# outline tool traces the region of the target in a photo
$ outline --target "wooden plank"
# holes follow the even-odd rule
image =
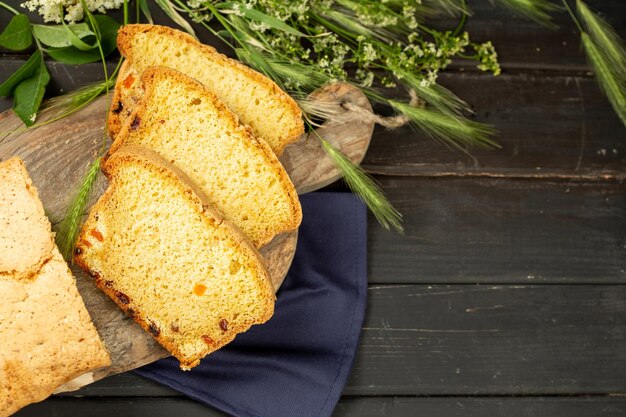
[[[476,113],[475,120],[492,125],[499,131],[495,138],[502,148],[494,150],[473,150],[468,154],[449,149],[408,126],[393,130],[377,129],[363,165],[370,172],[389,175],[468,175],[588,178],[613,177],[625,178],[626,174],[626,129],[592,78],[574,76],[570,77],[533,74],[502,75],[496,78],[474,73],[447,73],[440,76],[441,83],[467,101]]]
[[[369,291],[368,309],[357,357],[344,394],[361,396],[400,395],[408,396],[475,395],[556,395],[617,394],[626,392],[626,285],[554,285],[532,286],[454,285],[447,286],[405,285],[401,286],[372,286]],[[74,393],[63,394],[73,396],[173,396],[175,392],[133,375],[126,374],[109,378]]]
[[[16,417],[68,416],[111,417],[135,417],[139,416],[160,417],[228,417],[228,414],[223,413],[187,398],[75,398],[58,398],[54,397],[40,403],[29,405],[13,416]]]
[[[568,397],[490,398],[446,397],[434,398],[417,398],[395,397],[366,398],[344,397],[339,403],[333,415],[344,417],[404,417],[427,416],[466,417],[579,417],[614,416],[626,413],[626,399],[622,398],[600,397]]]
[[[460,417],[587,417],[623,415],[626,411],[626,399],[610,397],[549,397],[527,398],[475,398],[459,397],[425,398],[382,397],[372,398],[343,397],[338,404],[332,416],[339,417],[398,417],[433,416]],[[88,415],[92,417],[134,417],[138,416],[165,417],[224,417],[228,415],[186,398],[135,398],[129,399],[85,398],[76,399],[54,398],[41,403],[32,405],[15,414],[15,417],[38,417],[46,415]]]
[[[384,231],[371,216],[369,224],[369,283],[626,283],[626,183],[618,181],[601,183],[568,181],[507,180],[488,178],[450,178],[380,177],[380,181],[390,200],[404,216],[405,235]]]
[[[370,288],[367,316],[357,357],[345,393],[363,395],[537,395],[622,393],[626,391],[626,314],[626,286],[415,286],[375,286]]]

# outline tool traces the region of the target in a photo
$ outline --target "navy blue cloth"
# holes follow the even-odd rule
[[[367,288],[366,235],[366,209],[358,199],[347,193],[312,193],[301,197],[303,216],[296,253],[290,271],[277,295],[275,313],[270,321],[236,337],[232,343],[203,359],[200,365],[188,372],[180,371],[177,359],[167,358],[137,370],[140,375],[164,384],[197,400],[237,417],[322,417],[331,415],[345,385],[356,351],[365,311]]]

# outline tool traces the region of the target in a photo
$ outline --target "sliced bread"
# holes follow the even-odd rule
[[[17,258],[20,267],[11,271],[29,271],[28,276],[23,273],[0,274],[0,392],[0,417],[8,416],[28,404],[46,399],[59,386],[84,373],[110,364],[109,356],[93,324],[76,287],[75,281],[65,262],[54,244],[50,226],[29,176],[21,160],[13,158],[0,164],[0,231],[3,241],[0,251],[0,259],[15,266]]]
[[[239,118],[241,122],[251,127],[253,132],[268,143],[276,154],[280,155],[286,145],[295,141],[304,131],[301,111],[295,101],[268,78],[237,61],[220,54],[213,48],[203,44],[184,32],[162,26],[142,24],[131,24],[120,28],[117,41],[119,50],[128,63],[118,77],[109,117],[108,128],[113,139],[134,107],[134,100],[141,95],[139,79],[142,72],[150,66],[163,65],[180,71],[198,80],[225,103]]]
[[[145,91],[135,110],[121,130],[110,150],[109,155],[125,145],[134,144],[152,149],[183,171],[194,181],[224,217],[239,227],[258,248],[269,242],[276,234],[297,228],[301,221],[302,215],[297,193],[286,172],[274,154],[265,142],[256,138],[247,128],[239,124],[235,115],[213,94],[201,84],[182,73],[166,67],[150,67],[141,75]]]
[[[129,146],[114,153],[105,163],[103,169],[110,182],[108,189],[92,208],[77,241],[75,261],[95,279],[96,285],[178,359],[182,369],[189,369],[197,365],[202,357],[228,343],[239,333],[246,331],[251,325],[265,322],[272,316],[275,296],[262,258],[241,232],[212,209],[209,203],[186,175],[150,150]]]

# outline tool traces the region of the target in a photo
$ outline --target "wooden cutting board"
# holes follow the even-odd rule
[[[24,160],[55,231],[63,218],[66,210],[90,164],[95,158],[103,140],[110,142],[105,136],[105,118],[108,105],[106,97],[102,97],[80,111],[60,120],[32,129],[24,129],[20,120],[10,110],[0,114],[0,161],[17,155]],[[95,324],[111,356],[112,365],[83,375],[59,388],[57,392],[74,390],[107,376],[133,369],[169,355],[158,343],[131,319],[126,316],[107,296],[95,287],[87,275],[78,267],[72,266],[79,290]],[[364,122],[357,113],[347,110],[345,104],[352,103],[371,111],[369,102],[359,89],[343,83],[335,83],[315,92],[311,97],[313,102],[333,109],[336,114],[317,129],[318,133],[356,163],[360,163],[368,148],[374,125],[370,122]],[[314,134],[303,134],[296,143],[289,145],[280,159],[300,194],[316,190],[340,178],[340,173],[322,148]],[[297,231],[280,234],[260,251],[266,261],[274,286],[277,291],[286,275],[294,255],[297,241]],[[108,186],[105,177],[100,173],[87,207],[94,203]],[[40,122],[48,119],[51,115],[44,112],[39,118]]]

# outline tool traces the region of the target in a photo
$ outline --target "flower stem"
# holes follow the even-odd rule
[[[453,36],[458,36],[459,34],[463,29],[465,25],[467,18],[468,11],[467,8],[467,4],[466,0],[461,0],[461,6],[463,9],[459,23],[453,32]]]
[[[0,7],[4,8],[12,13],[16,15],[20,14],[18,11],[4,2],[1,2],[0,0]]]

